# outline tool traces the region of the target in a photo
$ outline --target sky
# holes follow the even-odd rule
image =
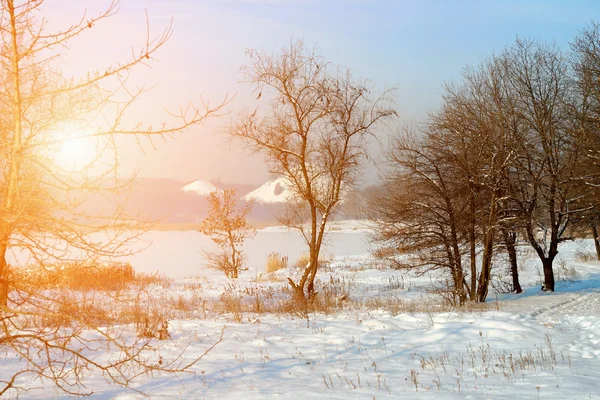
[[[224,128],[237,110],[253,106],[252,87],[241,82],[240,67],[249,61],[244,51],[251,48],[274,54],[294,38],[303,38],[306,43],[317,45],[325,59],[355,70],[361,77],[370,79],[376,88],[396,87],[396,106],[402,122],[422,121],[441,104],[444,82],[460,82],[462,69],[468,65],[477,65],[483,58],[497,53],[520,37],[555,42],[566,50],[571,39],[596,16],[600,16],[600,1],[515,0],[501,1],[396,0],[120,0],[118,13],[71,43],[60,60],[62,69],[73,75],[123,61],[146,40],[146,11],[152,34],[158,34],[172,23],[173,36],[157,54],[158,62],[134,71],[134,82],[152,88],[129,117],[133,119],[158,122],[168,117],[165,110],[176,110],[189,103],[198,104],[202,99],[216,105],[228,94],[236,96],[227,108],[229,114],[192,128],[173,137],[139,145],[132,140],[121,140],[121,168],[124,174],[136,172],[139,176],[175,179],[186,183],[199,179],[239,183],[261,184],[269,178],[261,156],[248,154],[225,139]],[[78,19],[85,10],[92,16],[109,3],[101,0],[47,0],[42,10],[52,26],[62,27]],[[364,183],[371,183],[377,176],[375,165],[368,165]],[[382,146],[372,146],[376,160],[387,139],[381,136]]]

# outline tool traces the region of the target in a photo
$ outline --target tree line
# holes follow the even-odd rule
[[[592,23],[573,40],[566,52],[556,45],[525,39],[518,39],[499,54],[487,58],[477,66],[464,68],[461,83],[445,85],[442,106],[423,123],[405,128],[394,137],[388,153],[382,188],[372,203],[379,223],[376,239],[404,252],[415,252],[409,263],[393,257],[398,268],[441,271],[447,279],[442,290],[453,303],[462,304],[469,300],[483,303],[488,295],[496,253],[506,252],[510,262],[513,290],[520,294],[516,252],[517,241],[521,239],[534,249],[543,267],[543,291],[555,290],[554,264],[559,244],[586,230],[592,232],[600,260],[597,229],[600,214],[598,209],[600,94],[600,25]]]

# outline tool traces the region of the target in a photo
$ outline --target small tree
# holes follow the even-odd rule
[[[457,181],[452,164],[447,156],[445,149],[436,144],[436,139],[440,137],[440,133],[429,126],[430,130],[418,131],[414,133],[407,129],[394,137],[387,155],[389,169],[385,173],[382,190],[372,199],[371,208],[378,225],[374,235],[375,240],[395,248],[402,252],[412,253],[413,257],[408,261],[402,258],[391,257],[390,261],[399,269],[409,269],[419,274],[436,270],[442,271],[447,279],[438,289],[441,294],[454,304],[461,305],[468,299],[469,291],[465,286],[464,261],[466,250],[463,225],[461,218],[466,207],[466,197],[464,187]]]
[[[221,270],[230,278],[236,279],[243,268],[245,257],[241,247],[246,239],[254,235],[255,231],[247,222],[246,217],[252,210],[252,203],[247,203],[241,210],[236,210],[235,189],[220,191],[216,191],[209,194],[208,199],[210,207],[208,216],[203,220],[199,232],[211,237],[212,241],[219,246],[219,250],[215,252],[205,252],[210,267]]]
[[[270,172],[284,177],[294,193],[285,213],[280,217],[280,222],[289,227],[299,230],[309,248],[310,260],[298,282],[288,279],[294,291],[296,300],[302,306],[306,305],[306,299],[314,294],[314,281],[318,267],[318,260],[328,221],[338,209],[345,190],[356,180],[362,162],[366,156],[368,140],[380,123],[395,115],[391,93],[388,89],[379,95],[375,94],[367,81],[356,79],[349,70],[326,61],[314,51],[308,50],[301,39],[293,42],[278,55],[270,55],[251,50],[247,52],[252,61],[242,69],[247,82],[253,84],[257,93],[257,101],[268,101],[265,111],[258,108],[242,112],[229,129],[230,136],[239,139],[253,151],[264,154]]]

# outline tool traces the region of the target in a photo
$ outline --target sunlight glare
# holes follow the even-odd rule
[[[97,152],[95,142],[90,138],[79,138],[75,139],[70,139],[63,142],[55,156],[57,164],[63,169],[76,172],[87,169],[94,160]]]

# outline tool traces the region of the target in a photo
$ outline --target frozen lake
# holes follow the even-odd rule
[[[136,271],[149,273],[158,272],[172,278],[186,277],[192,275],[212,275],[217,271],[207,268],[205,264],[202,249],[213,249],[214,245],[208,237],[198,232],[192,231],[149,231],[141,237],[150,245],[145,249],[138,253],[126,258],[132,265]],[[289,258],[290,264],[294,263],[301,255],[309,251],[299,232],[288,232],[267,229],[258,231],[254,237],[246,240],[244,244],[244,251],[247,256],[248,270],[241,274],[253,276],[265,270],[268,255],[274,251]],[[325,246],[321,252],[324,257],[352,255],[368,253],[371,249],[368,240],[368,232],[359,230],[353,231],[344,230],[331,232],[327,235]]]
[[[221,275],[222,273],[206,266],[203,250],[213,250],[217,247],[208,237],[196,231],[163,231],[153,230],[142,234],[138,239],[133,240],[126,245],[134,254],[116,259],[130,262],[137,272],[157,273],[173,278],[193,276],[208,276]],[[288,256],[289,264],[293,265],[301,255],[308,253],[308,248],[299,232],[291,231],[281,227],[269,227],[257,231],[255,236],[246,240],[243,249],[247,257],[248,270],[241,273],[250,278],[266,270],[267,257],[271,252],[276,252],[283,256]],[[332,223],[332,229],[326,237],[321,253],[322,260],[336,256],[358,255],[369,253],[370,249],[368,227],[360,221],[341,221]],[[29,251],[13,248],[7,256],[9,264],[24,265],[34,261]],[[83,259],[81,251],[73,249],[60,254],[62,259],[73,258]],[[89,239],[101,243],[106,241],[106,235],[95,234]],[[69,246],[56,244],[56,248],[68,249]],[[47,249],[50,254],[57,251]],[[38,254],[44,257],[44,251]]]

